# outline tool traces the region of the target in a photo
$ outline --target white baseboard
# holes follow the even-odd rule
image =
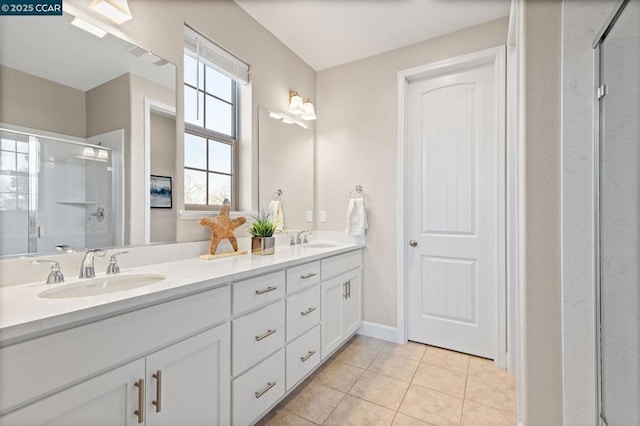
[[[398,328],[371,322],[363,321],[361,327],[358,329],[357,334],[372,337],[391,342],[398,343],[406,343],[400,340],[400,334]]]

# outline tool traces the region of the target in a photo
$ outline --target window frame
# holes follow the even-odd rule
[[[206,91],[206,67],[223,75],[227,76],[213,66],[201,61],[200,63],[205,67],[202,78],[204,87],[199,88],[186,82],[183,75],[183,89],[188,87],[196,91],[196,103],[199,103],[199,95],[203,93],[203,101],[201,113],[205,125],[206,113],[206,96],[210,96],[217,100],[231,105],[231,136],[192,123],[184,122],[184,133],[206,139],[206,169],[185,166],[183,159],[182,170],[192,170],[206,173],[206,204],[189,204],[183,199],[185,211],[206,211],[219,210],[222,204],[209,204],[209,173],[231,177],[230,201],[232,210],[237,210],[238,204],[238,175],[239,163],[238,158],[239,146],[238,127],[239,116],[239,94],[240,86],[236,80],[231,77],[231,102]],[[209,140],[229,145],[231,149],[231,156],[230,173],[223,173],[209,168]],[[193,57],[193,53],[185,46],[184,55]],[[185,103],[184,114],[187,108]],[[186,137],[183,142],[186,143]]]

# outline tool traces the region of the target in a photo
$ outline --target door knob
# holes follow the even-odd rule
[[[415,240],[411,240],[410,239],[409,244],[412,247],[416,247],[418,244],[419,243]]]

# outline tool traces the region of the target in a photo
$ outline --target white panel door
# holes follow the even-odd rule
[[[496,294],[500,268],[505,266],[499,258],[499,240],[503,234],[499,227],[502,206],[500,185],[504,185],[504,162],[499,144],[502,139],[498,133],[498,101],[495,64],[490,63],[412,82],[408,88],[408,183],[408,234],[410,246],[408,250],[408,339],[494,359],[496,355],[497,319]]]

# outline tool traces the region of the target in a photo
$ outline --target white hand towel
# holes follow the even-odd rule
[[[284,227],[284,218],[283,214],[282,207],[280,200],[271,200],[269,204],[269,209],[272,219],[276,224],[276,231],[283,231]]]
[[[347,215],[347,227],[345,231],[347,234],[355,236],[364,236],[368,227],[366,210],[363,198],[358,198],[356,199],[350,199]]]

